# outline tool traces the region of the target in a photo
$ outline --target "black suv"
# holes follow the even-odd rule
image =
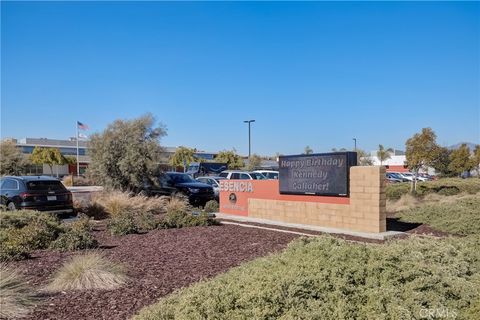
[[[60,181],[54,178],[43,176],[5,176],[0,179],[0,186],[1,204],[6,206],[8,210],[27,209],[42,211],[47,211],[57,213],[73,213],[73,208],[72,195],[70,191],[66,189]]]
[[[140,191],[152,196],[161,195],[170,195],[178,193],[183,194],[188,197],[189,201],[192,205],[204,205],[207,201],[215,199],[214,190],[210,185],[196,181],[189,175],[184,173],[169,172],[158,175],[155,179],[144,184],[144,188]]]

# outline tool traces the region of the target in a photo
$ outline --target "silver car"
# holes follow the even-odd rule
[[[211,176],[205,176],[201,177],[198,177],[196,180],[200,182],[205,183],[213,187],[215,198],[218,200],[219,197],[220,187],[219,181],[226,178],[221,177]]]

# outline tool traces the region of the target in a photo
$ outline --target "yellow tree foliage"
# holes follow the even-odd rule
[[[61,154],[58,148],[54,148],[40,147],[36,146],[31,154],[30,159],[33,164],[45,164],[49,166],[52,176],[53,174],[53,165],[62,165],[68,163],[67,159]]]

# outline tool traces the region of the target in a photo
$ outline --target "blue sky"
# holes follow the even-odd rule
[[[168,136],[161,141],[163,145],[173,146],[184,145],[210,151],[235,148],[245,155],[248,150],[248,132],[243,120],[256,119],[252,127],[252,152],[267,155],[300,153],[308,144],[317,152],[327,152],[332,148],[353,147],[352,137],[356,137],[360,148],[373,151],[379,143],[403,150],[405,140],[423,127],[432,127],[437,133],[439,143],[448,145],[463,141],[480,143],[480,48],[480,7],[478,2],[420,2],[252,3],[85,2],[1,2],[1,137],[39,137],[62,138],[74,136],[76,119],[91,126],[91,132],[103,130],[107,124],[118,118],[133,118],[149,112],[168,127]]]

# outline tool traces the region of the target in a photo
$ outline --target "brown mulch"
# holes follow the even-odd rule
[[[59,293],[44,297],[41,304],[35,307],[27,319],[127,319],[136,313],[143,307],[151,304],[175,290],[189,285],[202,279],[210,278],[244,262],[284,249],[289,242],[298,237],[298,235],[231,225],[162,230],[155,230],[145,234],[114,237],[105,232],[103,226],[94,232],[106,257],[114,261],[124,264],[128,269],[129,282],[122,288],[110,291],[95,290]],[[38,288],[44,286],[54,271],[70,256],[77,253],[62,253],[44,250],[35,252],[32,259],[11,263],[29,278],[31,284]]]

